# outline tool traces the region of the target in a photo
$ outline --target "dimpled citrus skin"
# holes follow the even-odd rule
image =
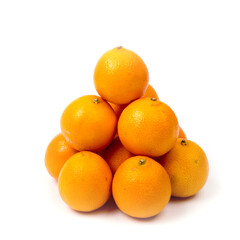
[[[127,149],[123,146],[118,137],[115,139],[114,139],[112,143],[105,149],[103,151],[101,154],[101,155],[108,164],[111,169],[113,173],[115,173],[118,167],[127,159],[134,156],[133,154],[126,150]]]
[[[118,131],[119,137],[122,143],[126,149],[136,155],[144,155],[154,157],[160,156],[166,153],[173,147],[178,136],[179,131],[179,127],[177,118],[175,114],[169,106],[162,102],[156,99],[148,98],[143,98],[133,102],[126,107],[122,113],[119,119],[118,126]]]
[[[179,125],[179,133],[178,138],[183,138],[187,139],[187,137],[185,133],[181,127]]]
[[[188,197],[194,195],[201,190],[206,182],[208,175],[209,169],[208,160],[202,148],[192,141],[179,138],[174,146],[168,153],[158,159],[161,165],[165,168],[169,175],[171,181],[172,189],[172,196],[179,197]]]
[[[147,88],[149,79],[148,69],[142,59],[134,52],[129,50],[122,47],[118,47],[104,53],[97,63],[94,73],[94,81],[95,87],[100,96],[112,103],[119,104],[126,104],[136,99],[141,97],[145,92]]]
[[[119,209],[130,216],[138,218],[145,218],[150,217],[159,214],[169,201],[171,194],[171,184],[168,175],[163,167],[158,163],[152,159],[144,156],[135,156],[124,161],[117,170],[114,176],[112,186],[112,191],[114,199]]]
[[[86,150],[95,151],[99,151],[107,147],[112,141],[116,131],[117,118],[115,113],[108,103],[101,98],[97,96],[93,95],[87,95],[81,97],[70,103],[64,111],[61,118],[61,127],[62,133],[65,138],[70,145],[70,146],[79,151]]]
[[[104,204],[108,199],[110,195],[111,191],[112,174],[109,167],[102,157],[92,152],[86,151],[82,151],[72,156],[64,165],[60,173],[58,180],[58,184],[59,192],[62,198],[67,205],[74,210],[87,212],[92,211],[104,205]]]
[[[47,148],[45,155],[45,165],[50,175],[57,180],[61,169],[65,162],[74,154],[78,152],[78,151],[70,147],[70,146],[66,141],[62,134],[60,133],[52,139]]]

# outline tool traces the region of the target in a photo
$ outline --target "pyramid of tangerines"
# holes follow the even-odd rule
[[[170,200],[171,196],[184,198],[194,195],[200,191],[205,184],[208,176],[208,160],[202,148],[194,142],[188,139],[179,125],[177,117],[173,110],[165,103],[160,100],[155,90],[149,83],[149,75],[147,67],[142,59],[132,51],[118,46],[102,55],[96,65],[94,73],[94,84],[99,96],[93,95],[80,96],[66,107],[61,117],[61,131],[48,145],[45,156],[45,164],[49,174],[57,180],[60,195],[64,202],[71,208],[78,211],[87,212],[93,211],[104,205],[112,194],[117,207],[123,212],[131,217],[144,218],[155,216],[163,210]]]

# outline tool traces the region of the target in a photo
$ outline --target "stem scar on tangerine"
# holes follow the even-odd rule
[[[140,165],[140,166],[145,164],[146,162],[146,160],[141,158],[140,159],[138,165]]]
[[[184,138],[181,142],[181,145],[187,145],[187,142]]]
[[[100,100],[97,98],[92,101],[96,104],[100,103]]]

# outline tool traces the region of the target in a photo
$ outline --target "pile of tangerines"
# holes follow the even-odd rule
[[[48,145],[45,157],[45,164],[49,174],[57,180],[60,195],[65,203],[74,210],[86,212],[96,210],[105,204],[111,195],[119,209],[128,215],[139,218],[147,218],[158,214],[167,204],[171,197],[188,197],[197,193],[204,185],[208,176],[208,160],[203,150],[195,143],[187,139],[185,134],[179,126],[178,120],[173,110],[166,104],[159,100],[157,93],[149,84],[149,77],[148,70],[144,62],[136,53],[122,47],[118,47],[106,52],[99,60],[94,71],[94,82],[96,89],[100,96],[86,95],[78,98],[68,105],[61,116],[61,132]]]

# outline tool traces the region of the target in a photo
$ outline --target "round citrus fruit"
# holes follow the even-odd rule
[[[147,97],[159,99],[159,98],[154,88],[149,84],[145,93],[142,97]]]
[[[109,102],[108,103],[110,104],[117,116],[119,118],[123,110],[126,108],[128,104],[116,104]],[[149,97],[155,98],[159,99],[157,94],[153,87],[149,84],[145,93],[142,97],[142,98]]]
[[[175,146],[166,154],[160,158],[160,164],[165,168],[169,175],[171,181],[172,189],[172,196],[179,197],[188,197],[193,195],[200,191],[200,190],[204,185],[207,179],[209,170],[208,161],[206,156],[203,150],[197,144],[192,141],[179,138],[176,142]]]
[[[112,141],[116,131],[117,118],[115,113],[108,103],[101,98],[97,96],[91,95],[87,95],[79,98],[69,104],[63,113],[61,119],[61,127],[62,133],[65,138],[70,145],[75,149],[82,151],[82,150],[99,151],[107,147]]]
[[[142,98],[133,102],[126,107],[122,113],[119,119],[118,126],[118,131],[119,137],[122,143],[126,149],[136,155],[145,155],[153,157],[161,156],[170,150],[174,145],[178,136],[179,131],[179,127],[177,118],[174,112],[169,106],[155,98]]]
[[[127,149],[123,146],[118,137],[105,149],[104,149],[101,155],[108,164],[110,167],[113,173],[115,173],[118,167],[127,159],[134,156],[133,154],[126,150]]]
[[[179,125],[179,133],[178,138],[182,138],[187,139],[187,137],[185,133],[181,127]]]
[[[113,104],[115,103],[108,102],[116,114],[117,118],[119,118],[122,112],[127,105],[128,104]]]
[[[129,50],[122,47],[118,47],[108,51],[101,57],[97,63],[94,74],[94,83],[97,91],[101,97],[112,103],[119,104],[126,104],[136,99],[141,97],[145,92],[147,88],[149,79],[148,69],[142,59],[134,52]]]
[[[60,171],[65,162],[74,154],[78,151],[74,149],[70,147],[70,146],[66,141],[62,134],[57,134],[59,135],[55,136],[49,144],[46,151],[45,156],[45,165],[50,175],[56,179],[57,180]]]
[[[103,158],[96,154],[92,152],[87,151],[83,151],[78,153],[69,158],[69,159],[64,165],[60,173],[58,180],[59,193],[66,204],[71,208],[78,211],[82,211],[87,212],[92,211],[102,206],[108,199],[110,195],[111,191],[112,174],[110,169],[108,165]]]
[[[124,161],[117,170],[114,176],[112,186],[112,191],[114,199],[119,209],[128,215],[134,217],[140,218],[144,218],[151,217],[160,213],[169,201],[171,194],[171,185],[168,174],[162,166],[151,158],[143,156],[135,156]]]

